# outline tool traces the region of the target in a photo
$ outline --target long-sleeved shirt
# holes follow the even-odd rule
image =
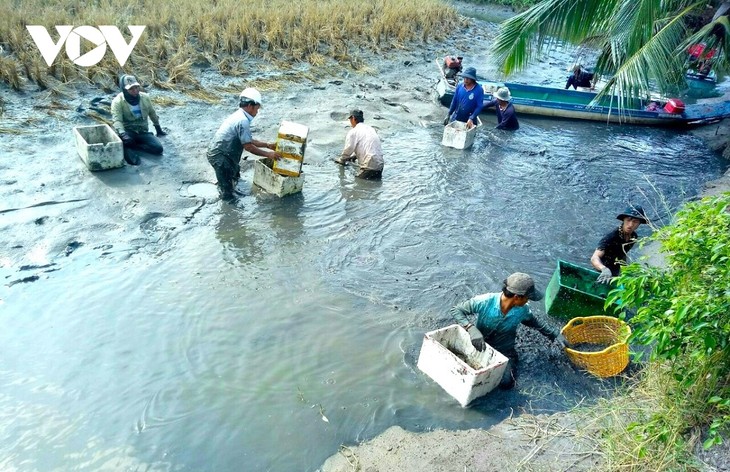
[[[372,127],[361,122],[356,124],[347,134],[345,141],[345,145],[340,158],[343,161],[347,161],[354,154],[356,157],[360,168],[378,171],[382,171],[384,166],[383,154],[380,140],[376,132]]]
[[[497,116],[498,123],[496,127],[497,129],[510,130],[515,130],[519,129],[519,125],[513,104],[510,102],[505,110],[501,110],[496,99],[494,99],[484,104],[484,109],[494,106]]]
[[[470,322],[469,317],[476,317],[475,325],[483,335],[486,343],[503,354],[508,355],[515,350],[515,345],[517,330],[520,324],[537,329],[540,333],[553,340],[559,335],[558,330],[545,323],[541,318],[534,316],[528,304],[520,307],[512,307],[506,315],[502,313],[500,305],[501,292],[478,295],[453,307],[450,311],[451,315],[462,327]]]
[[[136,115],[131,107],[124,98],[123,93],[119,93],[113,100],[111,106],[111,110],[114,128],[120,134],[127,131],[139,133],[144,133],[148,131],[148,117],[151,119],[154,125],[159,126],[159,118],[155,111],[151,101],[147,93],[140,92],[139,97],[139,109],[140,115]]]
[[[462,82],[457,86],[447,115],[456,121],[467,122],[470,118],[476,125],[476,119],[482,110],[483,106],[484,92],[482,87],[477,82],[471,90],[466,90]]]

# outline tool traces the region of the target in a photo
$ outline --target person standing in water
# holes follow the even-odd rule
[[[254,88],[247,88],[239,94],[239,108],[225,119],[215,134],[207,150],[206,157],[216,174],[218,191],[222,200],[230,202],[235,200],[234,189],[240,177],[240,161],[245,150],[255,155],[276,160],[283,156],[276,149],[276,143],[269,143],[252,139],[251,123],[262,106],[262,98],[260,92]]]
[[[473,128],[477,122],[477,118],[483,107],[484,91],[477,81],[477,73],[474,67],[467,67],[461,75],[464,80],[456,88],[447,116],[443,124],[447,125],[452,121],[458,121],[466,123],[467,128]]]
[[[626,263],[627,253],[631,250],[638,238],[636,231],[641,224],[646,224],[648,220],[642,206],[628,206],[625,211],[616,217],[622,222],[618,227],[606,234],[599,242],[590,260],[593,267],[601,273],[596,282],[608,284],[612,278],[620,274],[621,266]]]
[[[484,109],[486,109],[494,106],[495,108],[498,123],[495,129],[511,130],[515,130],[519,129],[519,124],[516,116],[514,107],[511,101],[511,95],[509,89],[506,87],[500,87],[493,95],[494,99],[484,104]]]
[[[508,389],[514,386],[517,374],[518,355],[515,348],[517,329],[521,324],[535,329],[551,340],[556,340],[563,348],[571,346],[563,335],[555,328],[547,324],[540,318],[534,316],[528,302],[541,300],[544,295],[536,288],[533,279],[527,274],[518,272],[512,274],[504,280],[501,292],[478,295],[453,307],[449,312],[456,322],[466,330],[474,347],[481,352],[485,349],[485,342],[508,358],[509,362],[499,385],[501,389]]]

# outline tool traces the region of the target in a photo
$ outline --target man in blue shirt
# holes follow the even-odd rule
[[[469,333],[473,346],[481,352],[485,347],[485,342],[508,358],[509,362],[499,386],[504,389],[512,388],[515,382],[518,357],[515,347],[517,329],[522,324],[536,329],[551,340],[557,340],[563,348],[569,347],[569,343],[559,331],[533,315],[528,303],[529,300],[538,301],[543,298],[543,294],[537,290],[531,277],[524,273],[517,272],[509,276],[503,283],[502,292],[479,295],[457,305],[450,310],[452,317]],[[476,318],[473,323],[470,318]]]
[[[454,121],[466,122],[468,129],[474,127],[477,121],[477,118],[482,109],[484,94],[482,87],[477,83],[476,70],[472,67],[468,67],[462,74],[463,82],[456,87],[455,93],[451,103],[447,117],[444,121],[444,125],[448,125],[449,122]]]

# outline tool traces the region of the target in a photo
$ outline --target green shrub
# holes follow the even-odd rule
[[[667,366],[674,381],[665,391],[664,411],[657,412],[651,420],[635,427],[637,434],[649,434],[665,428],[670,416],[681,416],[681,424],[688,430],[700,426],[709,426],[709,436],[703,445],[707,448],[722,441],[719,433],[730,423],[730,192],[687,204],[676,216],[673,223],[658,230],[648,240],[658,241],[667,257],[665,266],[657,268],[635,263],[626,266],[615,280],[616,288],[610,292],[606,306],[618,302],[626,312],[636,311],[630,320],[633,330],[631,342],[652,346],[651,361]],[[666,435],[660,434],[655,437],[661,442]]]

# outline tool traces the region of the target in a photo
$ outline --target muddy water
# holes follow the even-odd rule
[[[231,100],[212,106],[173,96],[186,105],[159,110],[169,133],[162,158],[143,157],[142,166],[92,175],[79,165],[68,130],[70,125],[93,124],[73,111],[99,92],[82,90],[65,118],[44,121],[42,147],[32,134],[0,139],[0,192],[2,196],[0,277],[0,453],[0,470],[313,471],[342,445],[369,439],[394,424],[411,430],[486,427],[520,411],[551,412],[608,393],[617,381],[598,381],[574,369],[555,345],[529,330],[519,332],[520,376],[515,391],[495,391],[465,410],[415,367],[424,332],[451,323],[446,313],[452,305],[481,292],[498,290],[503,277],[516,270],[531,272],[544,289],[558,259],[585,265],[601,235],[618,223],[615,216],[630,200],[660,219],[728,166],[691,136],[663,130],[523,118],[516,134],[492,130],[494,115],[483,115],[485,125],[470,151],[441,148],[441,122],[446,112],[427,95],[434,76],[433,58],[460,50],[483,71],[488,62],[467,52],[486,49],[495,25],[479,25],[462,40],[373,64],[381,73],[266,93],[267,105],[255,122],[254,136],[269,140],[281,117],[310,125],[304,193],[281,200],[250,190],[252,171],[247,167],[239,187],[245,194],[235,208],[215,200],[212,171],[201,157],[215,128],[232,109]],[[342,148],[347,110],[356,104],[366,109],[366,120],[380,131],[387,160],[383,182],[354,181],[352,168],[340,168],[328,160]],[[7,115],[20,122],[35,103],[31,98],[6,98]],[[564,79],[539,70],[526,81],[562,85]],[[542,69],[562,71],[573,61],[565,55]],[[222,79],[204,70],[200,76],[214,86]]]
[[[141,227],[164,242],[159,253],[111,251],[107,258],[97,258],[98,248],[81,245],[63,265],[64,276],[4,287],[0,336],[0,410],[3,416],[0,438],[0,468],[23,470],[314,470],[341,445],[370,438],[395,423],[410,429],[485,427],[524,407],[539,412],[566,409],[582,396],[594,397],[610,386],[575,371],[555,347],[538,335],[521,333],[519,347],[523,363],[517,390],[493,393],[465,410],[414,367],[424,331],[448,324],[447,310],[455,303],[477,293],[496,290],[507,273],[520,270],[532,273],[544,288],[558,258],[585,265],[599,237],[618,222],[613,217],[628,201],[648,207],[650,215],[666,219],[666,211],[697,192],[702,183],[720,175],[726,165],[689,135],[660,130],[521,118],[521,131],[510,134],[485,127],[469,152],[440,147],[440,127],[426,126],[400,130],[389,141],[383,182],[355,182],[351,168],[341,169],[324,160],[308,165],[306,186],[302,195],[280,200],[248,190],[237,207],[211,205],[206,219],[177,233],[167,231],[182,224],[173,218],[153,218]]]

